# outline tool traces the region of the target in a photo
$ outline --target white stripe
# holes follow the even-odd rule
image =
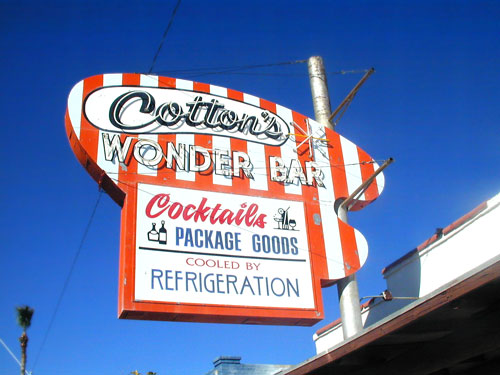
[[[281,156],[284,161],[288,169],[290,167],[290,163],[292,159],[299,159],[295,149],[296,144],[293,140],[289,139],[285,144],[280,147],[281,151]],[[291,194],[302,195],[302,185],[298,178],[292,183],[285,183],[285,193]],[[293,121],[293,117],[292,112],[290,109],[277,105],[276,105],[277,115],[281,117],[288,125]]]
[[[191,81],[180,79],[176,79],[176,88],[178,89],[193,90],[193,81]]]
[[[266,158],[264,145],[251,142],[247,142],[247,153],[252,163],[253,168],[252,171],[253,179],[250,180],[250,187],[251,189],[268,191],[268,182],[267,175],[268,175]],[[243,102],[260,107],[260,99],[252,95],[247,94],[243,93]]]
[[[71,123],[76,136],[80,140],[81,119],[82,113],[82,103],[83,91],[84,85],[82,80],[74,86],[69,95],[68,100],[68,111]]]
[[[103,77],[103,87],[110,86],[121,86],[123,81],[122,77],[124,76],[121,74],[104,74]]]
[[[153,176],[157,176],[157,166],[147,166],[137,161],[137,173],[142,175]],[[157,155],[157,150],[149,147],[152,147],[149,145],[144,145],[142,148],[141,146],[139,151],[141,156],[146,160],[150,160],[154,159]],[[143,139],[150,140],[154,142],[158,143],[158,134],[139,134],[137,139]]]
[[[140,77],[140,86],[157,87],[158,87],[158,76],[149,75],[141,74]]]
[[[381,194],[384,188],[385,184],[385,177],[383,173],[383,172],[376,176],[375,183],[377,184],[378,192],[379,196]],[[380,166],[376,163],[373,164],[374,168],[374,171],[376,171]]]
[[[179,142],[185,145],[186,158],[185,168],[188,169],[189,167],[189,159],[188,161],[189,147],[190,145],[194,145],[194,134],[176,134],[176,147],[178,148]],[[196,177],[194,172],[181,170],[176,167],[176,179],[180,180],[191,181],[195,181]],[[178,89],[193,90],[193,81],[191,81],[180,79],[176,79],[176,88]]]
[[[228,186],[232,186],[232,173],[231,162],[228,167],[229,175],[226,176],[215,173],[215,149],[225,151],[229,151],[228,158],[231,158],[231,149],[230,138],[226,137],[214,136],[212,138],[213,144],[213,148],[212,146],[213,151],[211,152],[213,163],[214,168],[212,173],[213,179],[213,184],[220,185]]]
[[[332,280],[342,278],[346,275],[345,274],[342,249],[339,229],[338,218],[334,210],[334,189],[327,146],[325,142],[312,142],[314,159],[321,169],[323,173],[325,187],[318,187],[318,194],[321,216],[321,222],[325,246],[325,252],[328,271],[328,278]],[[319,138],[325,138],[325,132],[323,126],[317,122],[310,120],[311,130],[313,134]]]
[[[226,150],[229,151],[229,158],[231,158],[231,153],[230,138],[226,137],[212,136],[212,150],[218,149],[224,151]],[[215,154],[213,150],[211,153],[214,168],[212,173],[213,179],[213,184],[220,185],[228,186],[232,186],[232,176],[230,173],[228,176],[216,174],[215,171]],[[227,97],[227,88],[219,87],[221,86],[210,85],[210,92],[211,94],[223,97]],[[229,166],[229,170],[231,173],[231,166]]]
[[[153,176],[157,176],[157,166],[147,166],[137,162],[137,173],[143,175]],[[158,87],[158,76],[153,76],[141,74],[140,77],[140,85],[143,86],[154,87]],[[158,134],[140,134],[137,139],[145,139],[153,141],[157,143],[158,141]],[[146,160],[154,158],[156,154],[156,150],[152,149],[144,149],[142,155]]]
[[[194,134],[176,134],[176,146],[178,150],[179,143],[185,144],[185,151],[186,155],[185,162],[185,168],[188,169],[189,167],[189,160],[188,156],[189,154],[189,146],[194,144]],[[195,172],[180,170],[176,165],[176,179],[180,180],[189,181],[195,181]]]
[[[210,93],[214,95],[222,96],[223,97],[227,97],[227,88],[219,87],[221,86],[210,85]]]
[[[250,179],[250,187],[251,189],[268,191],[268,182],[267,175],[268,175],[266,158],[264,145],[251,142],[247,142],[247,153],[252,164],[252,171],[253,179]]]
[[[106,160],[103,145],[102,131],[99,131],[98,146],[97,163],[100,168],[103,169],[110,178],[116,181],[118,181],[119,163],[115,154],[111,161]],[[122,74],[103,74],[103,87],[110,86],[122,86]],[[110,134],[110,140],[112,139],[114,134]]]
[[[362,178],[360,164],[357,147],[354,143],[341,136],[340,137],[342,151],[345,167],[345,171],[348,190],[349,195],[353,193],[362,183]],[[359,200],[365,200],[365,196],[363,192],[359,198]]]
[[[360,267],[362,267],[366,261],[366,260],[368,256],[368,244],[365,238],[362,234],[362,233],[355,229],[354,230],[358,254],[360,265]]]
[[[243,101],[246,103],[254,105],[260,107],[260,100],[259,98],[252,95],[246,94],[244,92],[243,97]]]

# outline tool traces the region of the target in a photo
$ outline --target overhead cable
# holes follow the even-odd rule
[[[169,30],[172,24],[175,17],[177,11],[182,0],[178,0],[176,5],[172,13],[168,24],[165,30],[161,41],[157,51],[153,59],[153,61],[149,70],[148,73],[149,74],[152,72],[158,56],[161,50]]]
[[[0,342],[4,347],[10,355],[16,362],[21,368],[21,363],[10,349],[4,341],[0,338]],[[30,374],[32,373],[25,369],[25,375],[32,375]]]
[[[175,73],[179,74],[186,73],[196,73],[188,76],[212,75],[215,74],[225,74],[243,70],[278,66],[291,65],[303,63],[307,62],[307,60],[294,60],[292,61],[262,64],[247,65],[227,67],[211,68],[197,68],[189,69],[169,70],[165,70],[157,72],[159,73]]]
[[[52,315],[47,329],[42,340],[40,347],[34,361],[32,371],[34,372],[39,358],[43,348],[53,324],[59,308],[64,296],[76,264],[84,244],[96,212],[99,203],[103,192],[104,191],[100,190],[98,196],[92,212],[90,216],[86,227],[83,234],[78,248],[76,252],[71,265],[67,276],[64,283],[56,304],[54,311]]]
[[[245,70],[278,66],[299,64],[308,62],[306,60],[295,60],[293,61],[264,64],[260,64],[237,66],[215,67],[208,67],[185,69],[162,70],[155,73],[160,74],[178,74],[182,75],[186,73],[189,77],[193,77],[207,75],[228,74],[239,75],[276,76],[303,76],[303,73],[274,73],[261,71],[243,72]],[[369,72],[369,69],[358,69],[356,70],[341,70],[327,73],[327,75],[335,75],[358,74]]]

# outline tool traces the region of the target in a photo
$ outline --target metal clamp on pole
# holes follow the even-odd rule
[[[401,300],[417,300],[420,298],[418,297],[411,297],[397,296],[393,296],[391,292],[387,289],[384,291],[379,295],[371,296],[367,296],[360,298],[360,302],[361,301],[368,298],[380,298],[384,300],[384,301]]]

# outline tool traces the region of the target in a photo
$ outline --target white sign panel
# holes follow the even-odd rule
[[[203,191],[191,190],[145,184],[138,184],[136,232],[136,267],[135,300],[150,301],[262,307],[299,308],[314,308],[312,278],[306,229],[304,204],[300,202]]]

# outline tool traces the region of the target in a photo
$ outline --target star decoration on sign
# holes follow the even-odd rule
[[[329,140],[325,138],[319,137],[315,137],[313,133],[308,119],[305,120],[307,126],[306,130],[302,129],[296,122],[292,121],[291,124],[295,129],[299,130],[301,134],[294,133],[290,133],[287,135],[292,135],[296,138],[304,138],[304,140],[296,146],[294,148],[297,154],[300,147],[306,143],[309,147],[309,157],[313,160],[313,146],[312,141],[329,142]]]

